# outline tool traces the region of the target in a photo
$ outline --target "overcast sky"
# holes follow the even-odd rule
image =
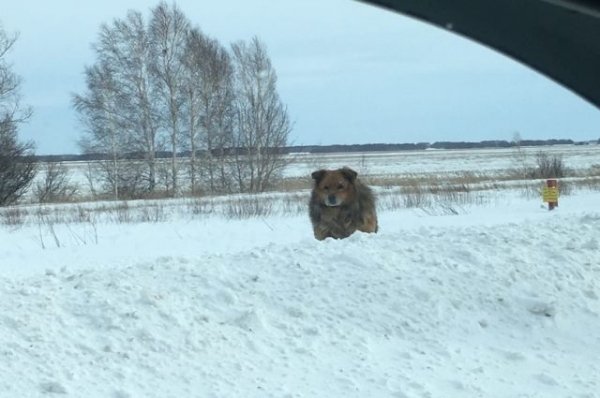
[[[469,40],[404,16],[351,0],[178,0],[177,4],[193,23],[224,44],[257,36],[265,43],[278,75],[278,89],[294,123],[292,144],[325,144],[388,143],[450,141],[511,140],[516,131],[524,138],[568,138],[583,140],[600,138],[600,112],[575,94],[522,65]],[[23,78],[22,94],[24,102],[33,106],[35,115],[20,131],[21,138],[35,140],[38,154],[80,153],[77,144],[82,128],[71,106],[71,94],[84,92],[83,67],[94,62],[91,44],[96,41],[100,24],[125,17],[128,9],[141,10],[147,18],[150,8],[159,3],[139,0],[106,0],[95,2],[76,0],[35,1],[27,0],[1,0],[0,21],[7,32],[19,32],[20,37],[9,57],[13,70]]]

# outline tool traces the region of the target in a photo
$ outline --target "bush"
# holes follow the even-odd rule
[[[35,185],[34,192],[35,197],[39,203],[52,203],[72,201],[78,190],[78,188],[70,183],[68,177],[68,169],[64,164],[51,162],[45,164],[42,171],[43,175],[42,179]]]
[[[530,170],[528,174],[529,178],[535,178],[539,179],[546,178],[561,178],[566,176],[566,172],[567,170],[563,161],[562,155],[549,155],[548,153],[540,151],[536,155],[536,168]]]
[[[13,204],[23,196],[29,187],[36,173],[36,165],[33,156],[33,143],[19,143],[16,138],[16,133],[3,130],[2,122],[0,119],[0,206]]]

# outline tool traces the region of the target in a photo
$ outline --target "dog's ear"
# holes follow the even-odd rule
[[[311,174],[312,178],[315,180],[317,184],[321,181],[324,176],[326,172],[326,170],[322,169],[321,170],[315,171]]]
[[[344,176],[347,179],[351,182],[355,182],[354,181],[358,175],[357,172],[347,167],[343,167],[340,171]]]

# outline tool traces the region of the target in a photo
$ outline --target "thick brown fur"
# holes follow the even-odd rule
[[[309,215],[312,223],[315,239],[322,240],[328,237],[336,239],[346,238],[356,231],[375,233],[379,230],[375,206],[375,198],[370,188],[361,182],[357,177],[357,173],[349,168],[345,167],[337,170],[319,170],[312,173],[314,184],[309,204]]]

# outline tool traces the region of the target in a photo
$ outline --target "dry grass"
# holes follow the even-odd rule
[[[0,224],[17,227],[25,224],[42,225],[49,229],[56,224],[81,224],[94,225],[100,222],[120,224],[135,223],[159,223],[179,218],[188,219],[218,216],[230,219],[258,218],[273,215],[304,215],[307,211],[311,180],[307,179],[301,184],[299,179],[291,179],[287,187],[303,187],[289,192],[270,193],[251,195],[233,195],[137,201],[113,201],[80,203],[76,205],[51,205],[11,207],[0,209]],[[410,208],[445,214],[459,213],[466,206],[489,203],[502,191],[507,189],[520,190],[524,196],[531,198],[540,197],[543,180],[504,180],[474,173],[446,176],[389,176],[364,178],[377,193],[377,208],[381,211],[393,211]],[[567,195],[575,189],[587,189],[600,190],[600,176],[559,181],[561,195]]]
[[[595,177],[586,178],[582,180],[578,183],[578,185],[585,189],[593,191],[600,191],[600,176],[593,176]]]
[[[24,224],[41,225],[48,229],[59,223],[66,224],[78,223],[91,226],[97,223],[157,223],[178,219],[189,219],[216,216],[234,219],[264,217],[272,215],[306,215],[312,180],[308,175],[304,177],[285,178],[268,193],[251,195],[189,196],[172,200],[166,192],[158,192],[144,200],[79,202],[75,204],[56,205],[20,206],[0,208],[0,224],[17,228]],[[539,199],[544,181],[539,175],[521,168],[526,162],[518,161],[515,168],[493,172],[474,172],[422,173],[387,175],[369,175],[367,171],[361,169],[361,179],[375,190],[378,198],[378,209],[382,211],[392,211],[409,208],[454,215],[466,206],[489,203],[506,190],[516,190],[526,197]],[[587,169],[569,170],[560,159],[537,154],[537,165],[533,167],[538,171],[547,165],[552,174],[557,174],[557,166],[567,178],[561,178],[559,182],[560,195],[568,195],[580,189],[591,190],[600,190],[600,164],[593,165]],[[92,199],[78,196],[77,200]]]
[[[0,224],[8,226],[15,227],[23,225],[25,221],[28,213],[21,208],[15,206],[13,207],[0,208]]]
[[[273,202],[252,196],[248,197],[243,197],[239,196],[226,202],[224,212],[224,216],[228,219],[244,219],[270,216],[273,212]]]

